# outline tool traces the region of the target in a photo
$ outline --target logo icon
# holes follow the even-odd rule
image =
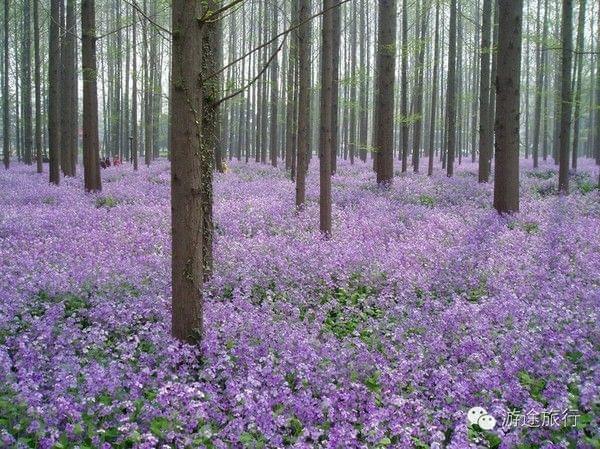
[[[470,409],[467,414],[467,418],[468,424],[473,425],[478,425],[481,429],[486,430],[493,430],[496,424],[496,420],[493,416],[489,415],[485,409],[478,406]]]

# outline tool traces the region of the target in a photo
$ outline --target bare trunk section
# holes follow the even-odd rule
[[[60,0],[51,0],[51,6],[49,32],[49,59],[48,68],[49,72],[48,85],[48,135],[50,167],[49,168],[49,177],[50,183],[60,185],[60,162],[61,140],[60,114],[61,102],[61,81],[59,28],[60,20]]]
[[[102,186],[100,174],[99,153],[97,75],[96,47],[95,0],[82,0],[81,7],[82,39],[82,62],[83,84],[83,148],[84,170],[84,183],[86,191],[102,191]]]
[[[499,213],[519,212],[519,133],[520,91],[522,12],[523,0],[500,0],[498,11],[499,22],[496,88],[495,156],[494,197],[494,206]]]

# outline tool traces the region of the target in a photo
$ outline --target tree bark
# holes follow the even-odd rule
[[[48,140],[50,165],[49,170],[49,182],[58,185],[60,184],[61,128],[60,124],[61,94],[61,71],[60,62],[61,58],[60,49],[59,27],[60,21],[60,0],[51,0],[51,6],[49,32],[49,59],[48,68],[49,72],[48,87]]]
[[[376,178],[379,185],[388,186],[393,180],[393,131],[395,62],[396,44],[396,0],[379,0],[378,34],[376,62],[377,84],[375,91],[374,129],[377,129],[373,146],[377,155]]]
[[[559,181],[558,188],[560,193],[564,194],[568,194],[569,188],[569,149],[570,145],[571,111],[572,98],[571,85],[572,55],[572,18],[573,0],[562,0],[562,25],[561,36],[562,46],[560,112],[559,154]]]
[[[41,73],[40,50],[40,36],[39,13],[39,2],[34,0],[33,5],[34,37],[34,74],[35,96],[35,140],[37,173],[43,173],[43,157],[42,134],[42,113],[41,90]]]
[[[102,191],[102,186],[100,174],[99,153],[98,108],[97,80],[96,43],[95,0],[82,0],[81,7],[82,39],[82,62],[83,84],[83,143],[84,177],[85,190],[89,192]]]
[[[573,140],[572,159],[571,166],[575,171],[577,168],[577,164],[579,140],[580,117],[581,103],[581,98],[583,67],[584,38],[585,16],[586,0],[580,0],[579,8],[578,27],[576,47],[577,54],[576,73],[576,83],[574,99],[574,114],[573,118],[574,122],[573,129]]]
[[[3,55],[4,59],[3,88],[3,161],[5,169],[9,169],[10,163],[10,137],[9,114],[9,17],[10,9],[9,0],[4,0],[4,44]]]
[[[21,61],[21,111],[23,119],[23,162],[27,165],[32,165],[32,159],[33,136],[32,125],[32,113],[31,90],[31,0],[23,0],[23,28]]]
[[[436,103],[438,94],[439,96],[438,87],[438,70],[439,48],[439,18],[440,10],[439,1],[437,1],[435,6],[436,10],[435,27],[434,44],[432,89],[431,102],[430,133],[429,137],[428,166],[428,176],[433,176],[434,151],[436,122],[436,110],[437,106]]]
[[[489,181],[491,158],[492,154],[489,128],[490,124],[488,118],[489,114],[490,86],[490,67],[491,45],[490,39],[491,31],[492,0],[483,0],[482,23],[480,69],[481,73],[480,78],[480,111],[479,140],[479,182],[483,183]]]
[[[457,38],[456,23],[456,8],[457,10],[456,0],[451,0],[450,7],[450,20],[449,43],[447,83],[446,106],[446,125],[447,129],[446,134],[447,159],[446,164],[448,177],[453,176],[454,170],[454,161],[456,142],[456,125],[455,120],[456,98],[455,100],[456,93],[455,89],[456,81],[455,67],[456,59],[456,42]]]
[[[306,160],[309,147],[310,135],[309,123],[310,117],[310,72],[311,68],[310,63],[310,41],[311,27],[308,19],[310,12],[310,0],[298,0],[299,8],[299,22],[304,24],[299,27],[298,38],[298,62],[299,66],[298,95],[298,126],[296,176],[296,207],[300,210],[304,208],[305,198]]]
[[[520,91],[522,12],[523,0],[500,0],[498,11],[499,22],[496,89],[495,154],[494,206],[499,213],[519,212],[519,133]]]

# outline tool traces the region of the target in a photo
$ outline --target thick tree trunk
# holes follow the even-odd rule
[[[62,58],[64,74],[63,103],[63,119],[62,138],[61,142],[63,149],[64,160],[62,162],[64,172],[66,176],[75,176],[78,145],[78,125],[77,72],[76,56],[77,30],[75,11],[75,0],[67,0],[66,13],[66,31],[64,35],[64,44],[62,48]]]
[[[520,87],[522,14],[523,0],[499,0],[499,21],[496,91],[495,154],[494,206],[499,213],[519,212],[519,125],[520,103]]]
[[[206,212],[203,200],[212,189],[211,184],[205,184],[210,177],[213,156],[212,150],[203,140],[203,102],[206,97],[201,82],[204,44],[202,27],[207,25],[199,23],[198,19],[201,15],[195,0],[173,0],[172,27],[174,31],[172,45],[172,87],[171,111],[172,117],[171,152],[172,270],[172,333],[175,338],[190,343],[198,342],[202,333],[202,290],[204,275],[204,216]]]
[[[61,96],[61,72],[60,61],[61,57],[60,50],[59,26],[60,22],[60,0],[51,0],[51,6],[49,32],[49,59],[48,68],[49,72],[48,85],[48,121],[49,157],[50,161],[49,174],[49,179],[51,183],[59,185],[60,181],[60,162],[61,140],[60,114]]]
[[[396,44],[396,0],[379,0],[379,9],[376,63],[377,83],[375,91],[375,98],[374,127],[377,131],[373,145],[377,155],[377,183],[381,185],[389,185],[393,180],[393,131],[395,62]]]
[[[559,157],[559,183],[558,188],[560,193],[567,194],[569,190],[569,150],[570,144],[571,116],[572,95],[571,88],[572,52],[572,26],[573,0],[562,0],[562,24],[561,39],[562,43],[561,84],[560,111]]]
[[[102,186],[100,174],[99,153],[97,77],[95,7],[95,0],[82,0],[81,7],[82,39],[82,62],[83,84],[83,148],[84,170],[84,183],[86,191],[102,191]]]

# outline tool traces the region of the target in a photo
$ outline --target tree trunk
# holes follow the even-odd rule
[[[558,188],[560,193],[564,194],[568,194],[569,188],[569,151],[570,143],[571,112],[572,96],[571,87],[572,53],[572,18],[573,0],[562,0],[562,24],[561,39],[562,43],[561,84],[560,111],[559,157],[559,183]]]
[[[433,67],[432,92],[431,99],[431,109],[430,128],[429,143],[428,158],[429,156],[428,165],[428,177],[433,175],[434,152],[436,121],[436,102],[439,94],[438,89],[438,70],[439,48],[439,20],[440,8],[439,1],[436,1],[435,6],[436,10],[434,44]]]
[[[585,11],[586,5],[586,0],[580,0],[579,10],[578,27],[576,47],[577,54],[576,85],[574,99],[574,104],[575,106],[573,120],[574,120],[573,131],[572,169],[577,170],[577,165],[579,138],[581,100],[582,78],[584,43]]]
[[[270,158],[270,162],[273,167],[277,167],[278,141],[278,104],[279,100],[278,83],[278,77],[279,69],[277,56],[270,63],[271,92],[270,105],[271,108],[269,144]],[[277,8],[272,8],[272,23],[271,25],[273,37],[277,35],[278,27],[278,19]],[[271,54],[274,54],[277,50],[277,40],[274,40],[271,47]]]
[[[39,2],[34,0],[33,5],[34,37],[34,74],[35,96],[35,145],[36,151],[37,173],[43,173],[43,164],[42,131],[42,113],[41,90],[41,73],[40,50],[40,37],[39,14]]]
[[[48,85],[48,117],[49,157],[50,161],[49,174],[49,179],[52,184],[60,185],[60,162],[61,140],[60,114],[61,104],[61,63],[59,30],[60,18],[60,0],[51,0],[51,6],[49,32],[49,59],[48,68],[49,72]]]
[[[492,152],[491,147],[493,143],[489,140],[490,134],[489,129],[490,123],[488,119],[489,115],[490,85],[490,67],[491,45],[490,38],[491,32],[492,0],[483,0],[482,23],[480,67],[480,101],[479,152],[479,182],[489,182],[489,177]]]
[[[33,142],[32,119],[31,84],[31,0],[23,0],[23,28],[21,61],[21,103],[23,122],[23,162],[28,165],[32,165],[32,152]]]
[[[454,170],[454,160],[456,141],[456,126],[455,119],[456,114],[455,110],[456,106],[455,91],[456,76],[455,72],[457,31],[456,30],[456,8],[457,10],[456,0],[451,0],[450,7],[450,20],[449,43],[447,83],[446,106],[446,125],[447,129],[446,134],[447,159],[446,163],[447,171],[447,176],[453,176]]]
[[[310,43],[311,27],[308,19],[310,12],[310,0],[298,0],[299,8],[299,23],[304,23],[299,27],[298,38],[298,63],[299,67],[298,94],[298,129],[297,148],[296,179],[296,206],[299,210],[304,208],[305,196],[306,160],[309,147],[310,135],[309,123],[310,117],[310,72],[311,68],[310,61]]]
[[[522,40],[521,42],[523,0],[500,0],[498,11],[499,22],[496,89],[495,153],[494,200],[494,206],[499,213],[519,212],[519,133],[521,56]]]
[[[320,230],[327,238],[331,233],[331,193],[332,125],[333,77],[333,40],[334,24],[333,13],[330,9],[333,5],[335,0],[323,0],[323,10],[321,31],[321,69],[320,122],[319,145],[320,177]]]
[[[82,0],[81,7],[82,39],[82,62],[83,84],[83,148],[84,170],[84,183],[86,191],[102,191],[102,186],[100,174],[99,151],[97,76],[96,47],[95,0]]]
[[[3,88],[3,161],[5,169],[9,169],[10,163],[10,148],[9,103],[9,14],[10,10],[9,5],[9,0],[4,0],[4,46],[3,55],[4,59]]]
[[[421,136],[423,124],[423,94],[424,74],[425,52],[426,43],[425,39],[427,26],[427,6],[425,1],[423,1],[421,7],[420,15],[421,13],[420,34],[418,44],[419,50],[416,63],[417,68],[415,86],[415,119],[413,135],[413,148],[412,159],[413,171],[418,174],[419,168],[421,146]]]
[[[400,107],[401,125],[401,147],[400,151],[401,159],[401,170],[403,173],[407,171],[408,153],[408,139],[409,135],[408,114],[408,79],[407,75],[408,61],[408,41],[407,0],[403,0],[402,5],[402,23],[401,66],[401,103]]]
[[[132,5],[132,47],[133,51],[132,72],[132,86],[131,109],[131,134],[130,138],[131,146],[131,156],[134,170],[138,170],[139,139],[138,124],[138,114],[137,110],[138,102],[138,93],[137,86],[138,82],[137,69],[137,59],[136,55],[137,49],[137,44],[136,23],[138,19],[136,9]]]
[[[376,62],[377,84],[375,91],[374,129],[377,130],[373,144],[374,150],[377,155],[377,184],[388,186],[393,180],[393,131],[395,62],[396,44],[396,0],[379,0],[378,34]]]
[[[203,128],[207,123],[203,118],[204,104],[207,97],[202,81],[204,58],[205,42],[203,33],[208,33],[212,27],[197,20],[203,14],[198,9],[196,0],[173,0],[172,27],[174,31],[172,45],[171,111],[172,117],[171,149],[172,271],[172,335],[183,342],[196,343],[202,336],[202,291],[205,269],[204,227],[206,210],[205,199],[211,196],[212,185],[208,182],[212,175],[213,151],[204,139]]]

